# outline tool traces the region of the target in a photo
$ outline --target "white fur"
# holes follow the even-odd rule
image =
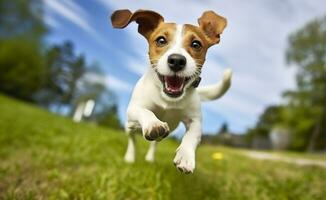
[[[221,83],[217,86],[196,89],[191,86],[191,81],[184,89],[184,94],[177,98],[168,97],[163,91],[163,87],[161,82],[158,78],[155,70],[151,66],[148,71],[143,75],[137,83],[132,94],[130,102],[127,111],[127,117],[126,130],[129,135],[128,146],[125,158],[126,162],[134,162],[135,158],[135,142],[133,132],[140,129],[144,134],[153,128],[159,126],[172,132],[177,127],[180,122],[184,123],[186,128],[186,132],[179,147],[177,148],[175,157],[173,161],[177,168],[183,172],[188,173],[193,172],[195,165],[195,151],[198,144],[200,142],[202,129],[201,124],[202,117],[201,114],[201,100],[211,100],[220,97],[226,91],[230,84],[231,72],[226,73]],[[168,67],[167,62],[167,58],[170,54],[177,53],[184,55],[188,61],[185,68],[182,72],[178,72],[178,76],[191,76],[196,71],[196,65],[194,60],[182,46],[183,26],[178,24],[175,39],[171,48],[159,59],[156,71],[163,75],[171,75],[173,74]],[[146,156],[146,160],[151,162],[154,161],[154,155],[156,142],[152,142],[149,150]]]
[[[145,160],[149,162],[153,162],[155,157],[156,143],[157,143],[156,141],[152,141],[150,144],[150,146],[148,150],[146,155]]]
[[[231,84],[232,71],[231,69],[227,69],[224,71],[223,78],[220,82],[216,84],[198,88],[197,91],[198,92],[201,99],[201,101],[208,101],[216,99],[224,95],[225,93],[229,88]]]

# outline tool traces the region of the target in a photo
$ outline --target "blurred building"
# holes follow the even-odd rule
[[[291,135],[289,130],[284,128],[277,128],[277,127],[272,129],[269,135],[269,138],[271,142],[272,148],[275,150],[284,150],[288,149],[289,146],[291,142]]]

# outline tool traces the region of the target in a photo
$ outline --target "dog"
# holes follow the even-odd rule
[[[173,161],[177,169],[185,173],[193,173],[195,166],[195,150],[201,139],[202,127],[201,102],[204,101],[214,100],[222,96],[229,88],[231,84],[232,71],[229,69],[225,70],[221,81],[216,84],[204,87],[197,87],[200,81],[200,76],[208,48],[220,42],[220,36],[227,24],[227,20],[221,16],[212,11],[205,11],[198,20],[199,27],[188,24],[180,25],[173,23],[166,23],[161,15],[156,12],[149,10],[138,10],[133,13],[127,9],[114,11],[111,17],[112,27],[121,29],[126,27],[130,23],[135,21],[138,25],[138,32],[147,39],[149,46],[149,53],[150,66],[148,70],[139,80],[135,86],[127,109],[127,120],[125,129],[128,134],[128,145],[124,160],[131,163],[135,161],[135,132],[141,130],[143,137],[151,142],[150,147],[146,155],[145,159],[150,162],[154,162],[154,155],[157,142],[168,136],[178,125],[181,121],[186,126],[186,132],[177,150]]]

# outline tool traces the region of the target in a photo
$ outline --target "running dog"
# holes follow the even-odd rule
[[[225,70],[222,80],[216,84],[204,87],[197,87],[200,81],[200,76],[208,48],[220,42],[220,36],[227,24],[227,20],[221,16],[212,11],[205,11],[198,20],[198,26],[187,24],[180,25],[173,23],[166,23],[161,15],[151,10],[138,10],[133,13],[128,10],[117,10],[111,16],[112,27],[121,29],[126,27],[130,23],[135,21],[138,25],[138,32],[147,39],[149,47],[148,51],[150,63],[148,70],[135,85],[127,111],[127,121],[125,127],[126,131],[129,135],[127,151],[125,155],[125,161],[130,162],[135,162],[135,131],[141,130],[144,138],[151,141],[150,147],[146,155],[146,160],[150,162],[154,160],[154,155],[157,142],[168,136],[170,132],[176,128],[181,121],[186,126],[186,132],[178,148],[173,162],[178,169],[185,173],[192,173],[195,167],[195,151],[197,146],[201,139],[202,127],[201,102],[205,101],[214,100],[220,97],[230,88],[232,72],[230,69]]]

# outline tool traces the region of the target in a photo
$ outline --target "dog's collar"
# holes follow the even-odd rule
[[[192,85],[195,89],[196,88],[199,86],[201,79],[201,77],[198,77],[193,81]]]

